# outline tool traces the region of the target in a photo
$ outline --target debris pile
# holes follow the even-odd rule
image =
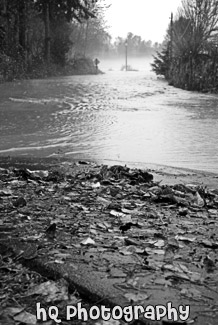
[[[194,312],[186,324],[191,324],[208,317],[212,325],[218,317],[218,262],[217,258],[218,240],[217,224],[218,212],[218,191],[194,184],[178,184],[170,186],[155,182],[150,172],[119,166],[100,166],[81,162],[76,164],[69,164],[53,170],[33,171],[25,168],[0,169],[0,279],[0,302],[3,312],[0,312],[0,324],[4,318],[4,324],[36,324],[36,319],[31,319],[32,308],[28,306],[28,296],[36,296],[48,304],[51,293],[59,297],[58,301],[62,303],[79,301],[79,296],[69,294],[66,281],[58,284],[63,289],[57,290],[57,284],[33,272],[22,266],[27,261],[46,256],[48,264],[65,265],[66,263],[83,262],[89,264],[94,270],[104,272],[106,279],[117,279],[115,286],[130,304],[157,303],[158,297],[154,295],[155,290],[163,291],[171,287],[176,293],[178,302],[186,301],[195,305]],[[53,291],[48,293],[46,288],[53,288]]]

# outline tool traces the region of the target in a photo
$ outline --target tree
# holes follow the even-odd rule
[[[104,12],[107,7],[105,6],[102,0],[94,5],[94,9],[95,17],[91,17],[87,20],[83,19],[79,24],[77,20],[73,22],[72,35],[71,40],[72,38],[73,44],[72,51],[72,55],[86,56],[87,55],[98,55],[104,53],[108,48],[110,43],[111,37],[107,31],[107,27],[104,18]]]
[[[47,63],[50,64],[51,39],[50,28],[51,22],[57,22],[65,20],[69,22],[76,18],[77,21],[81,21],[81,19],[88,19],[91,17],[95,17],[94,13],[95,9],[95,5],[97,2],[97,0],[89,0],[91,1],[85,0],[36,0],[35,3],[36,8],[42,16],[44,22],[45,28],[45,58]]]
[[[128,54],[134,56],[149,56],[153,54],[160,46],[160,44],[156,43],[154,47],[151,40],[147,41],[143,40],[141,36],[137,35],[132,34],[134,33],[129,32],[126,38],[118,37],[116,39],[114,43],[114,46],[116,53],[122,56],[125,50],[125,44],[127,40],[128,50]]]
[[[190,89],[201,89],[204,83],[203,80],[211,87],[211,78],[209,74],[214,66],[214,41],[217,37],[218,27],[218,1],[214,0],[183,0],[182,7],[178,9],[177,18],[173,24],[172,28],[168,28],[165,47],[160,56],[162,60],[158,62],[158,57],[155,57],[153,68],[155,72],[159,71],[163,71],[166,78],[173,84],[180,87]],[[164,56],[164,52],[170,46],[172,50],[170,55],[172,56],[170,62],[168,57]],[[161,65],[167,66],[167,70],[161,69]]]
[[[158,75],[160,75],[165,76],[168,80],[168,75],[170,63],[169,47],[162,49],[162,52],[157,52],[157,54],[158,55],[154,56],[154,62],[150,65],[152,66],[152,70]]]
[[[97,12],[97,2],[103,0],[11,0],[0,0],[0,69],[5,72],[3,74],[7,74],[6,78],[10,79],[14,76],[25,74],[26,71],[30,71],[33,67],[47,62],[48,66],[50,62],[54,62],[58,64],[65,64],[66,54],[72,45],[71,33],[72,31],[72,21],[80,23],[95,17]]]

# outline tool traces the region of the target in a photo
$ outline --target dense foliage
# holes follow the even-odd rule
[[[30,74],[36,75],[40,70],[41,65],[43,71],[49,72],[49,69],[53,69],[52,64],[55,63],[60,65],[64,65],[66,60],[66,55],[71,47],[73,42],[71,37],[73,26],[73,21],[81,22],[93,18],[97,15],[97,0],[17,0],[0,0],[0,76],[5,80],[10,80],[17,77],[21,77]]]
[[[217,49],[218,41],[218,1],[214,0],[183,0],[182,7],[178,9],[178,13],[175,21],[171,23],[167,33],[164,49],[154,57],[153,69],[156,73],[164,76],[172,85],[189,90],[210,91],[218,91],[218,53]]]
[[[111,41],[111,37],[107,30],[108,29],[104,18],[104,13],[108,6],[104,4],[104,0],[102,0],[95,4],[95,17],[91,17],[87,20],[83,19],[83,20],[79,22],[74,20],[73,25],[71,39],[73,39],[73,43],[69,55],[74,57],[94,56],[102,55],[108,52],[110,48]]]
[[[84,57],[117,57],[125,55],[126,45],[128,46],[128,56],[149,56],[162,48],[160,44],[144,40],[139,36],[129,32],[125,38],[119,37],[112,41],[112,38],[108,32],[108,28],[104,19],[104,13],[108,6],[105,4],[105,0],[0,0],[0,81],[17,79],[29,77],[45,77],[49,75],[56,75],[68,73],[82,71],[78,67],[78,62],[84,62]],[[93,73],[94,64],[91,67],[91,60],[86,58],[87,62],[83,65],[89,68],[87,72]]]

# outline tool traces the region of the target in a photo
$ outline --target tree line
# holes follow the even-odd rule
[[[196,90],[205,92],[218,90],[218,1],[214,0],[183,0],[182,5],[178,10],[175,19],[171,18],[171,23],[167,31],[163,49],[157,53],[152,64],[153,69],[157,75],[162,75],[173,85],[177,87],[189,90]]]
[[[124,57],[127,45],[128,49],[128,56],[150,56],[158,51],[162,50],[162,44],[157,42],[152,43],[151,39],[150,41],[143,40],[141,36],[129,32],[126,37],[117,36],[113,41],[111,36],[108,32],[107,26],[102,17],[99,21],[98,17],[97,19],[90,19],[84,24],[80,24],[78,27],[80,28],[74,28],[74,35],[78,35],[75,38],[76,40],[72,46],[71,53],[77,53],[80,55],[86,54],[92,56],[98,56],[106,58]]]
[[[0,0],[0,79],[7,80],[12,80],[17,78],[36,77],[44,77],[55,73],[60,67],[64,67],[70,62],[76,65],[81,58],[90,56],[111,57],[123,56],[125,52],[126,41],[128,45],[128,55],[139,56],[146,56],[154,53],[161,48],[160,44],[144,40],[139,36],[132,33],[128,33],[126,38],[118,37],[113,41],[104,18],[104,13],[108,6],[104,0]]]
[[[111,43],[110,49],[110,53],[113,54],[121,56],[125,53],[125,48],[127,45],[128,49],[128,55],[133,56],[150,56],[161,49],[163,45],[157,42],[152,43],[151,39],[147,41],[143,39],[142,38],[142,37],[138,35],[134,35],[133,33],[129,32],[126,38],[123,38],[118,36],[113,43]]]
[[[67,54],[74,43],[73,32],[88,20],[97,18],[101,8],[99,4],[103,0],[0,0],[0,72],[7,81],[13,78],[25,76],[28,73],[33,73],[39,71],[39,67],[42,66],[42,70],[49,69],[53,69],[52,64],[65,65],[67,58]]]

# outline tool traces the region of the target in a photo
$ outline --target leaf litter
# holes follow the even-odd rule
[[[147,285],[176,288],[179,296],[203,303],[210,316],[218,317],[217,303],[212,293],[217,293],[217,277],[218,273],[216,253],[218,246],[218,235],[216,229],[218,214],[218,191],[194,184],[162,185],[154,182],[153,177],[149,172],[116,165],[111,167],[92,164],[73,164],[43,171],[31,171],[25,168],[0,169],[0,275],[1,279],[0,294],[0,305],[3,310],[0,314],[0,324],[37,324],[34,314],[34,302],[39,298],[45,304],[56,301],[60,306],[70,302],[75,303],[81,300],[78,293],[69,293],[67,281],[60,282],[49,280],[26,268],[20,263],[21,259],[33,259],[46,254],[50,257],[47,263],[64,263],[71,258],[71,251],[81,252],[85,260],[91,260],[94,268],[98,270],[107,270],[108,277],[120,277],[125,280],[120,286],[120,290],[129,289],[124,294],[126,299],[135,303],[147,300],[151,295],[144,292],[146,288],[140,281],[140,274],[153,271]],[[4,248],[3,242],[17,238],[25,243],[25,249],[18,248],[13,252]]]

